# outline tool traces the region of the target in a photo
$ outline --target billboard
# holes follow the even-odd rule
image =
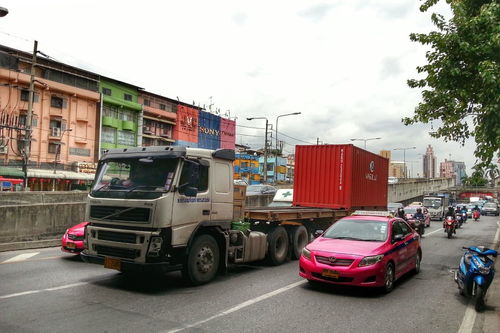
[[[204,111],[199,111],[198,142],[198,148],[202,148],[211,149],[215,150],[220,148],[221,136],[220,126],[221,122],[221,117]]]
[[[220,139],[220,148],[233,149],[235,149],[235,140],[236,122],[232,120],[221,118],[220,123],[220,130],[221,134]]]
[[[178,141],[182,141],[196,144],[198,141],[198,126],[199,118],[197,109],[189,107],[182,105],[177,105],[177,116],[176,125],[174,131],[174,140]]]

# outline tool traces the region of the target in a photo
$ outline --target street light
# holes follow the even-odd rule
[[[267,117],[252,117],[248,118],[245,118],[249,121],[257,119],[264,119],[266,120],[265,131],[265,136],[264,155],[264,164],[263,168],[264,168],[263,172],[264,178],[264,183],[267,183],[267,143],[268,125],[268,121]]]
[[[280,117],[290,116],[295,115],[299,115],[302,113],[300,112],[295,112],[291,113],[278,115],[276,118],[275,135],[276,144],[275,151],[274,174],[274,182],[276,185],[277,177],[277,166],[278,148],[278,142],[279,144],[278,137],[278,121]]]
[[[392,149],[395,150],[403,150],[404,154],[404,177],[406,180],[407,176],[406,167],[406,163],[405,154],[406,150],[415,149],[416,149],[415,145],[414,147],[397,148]]]
[[[373,140],[377,140],[381,139],[381,137],[377,137],[375,138],[354,138],[349,140],[354,141],[364,141],[364,148],[366,151],[366,142],[369,141]]]

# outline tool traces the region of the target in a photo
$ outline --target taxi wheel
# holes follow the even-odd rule
[[[416,255],[415,267],[414,268],[414,273],[417,274],[420,272],[421,268],[421,254],[419,250]]]
[[[385,293],[388,293],[392,291],[394,287],[395,274],[394,270],[394,266],[392,263],[388,263],[386,267],[386,269],[384,277],[384,284],[383,289]]]

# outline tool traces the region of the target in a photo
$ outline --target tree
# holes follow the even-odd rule
[[[500,150],[500,2],[496,0],[446,0],[452,11],[452,18],[448,22],[442,15],[433,13],[431,19],[438,31],[422,34],[414,33],[410,35],[410,40],[432,47],[426,54],[427,65],[417,67],[417,73],[426,74],[425,78],[408,80],[408,85],[412,88],[422,89],[422,100],[415,109],[413,116],[401,119],[405,125],[421,122],[426,123],[439,119],[443,123],[436,131],[430,133],[432,137],[442,138],[446,141],[457,141],[463,145],[468,138],[474,136],[476,143],[475,155],[482,166],[488,166]],[[423,13],[441,0],[425,0],[420,9]],[[466,121],[472,120],[471,127]]]

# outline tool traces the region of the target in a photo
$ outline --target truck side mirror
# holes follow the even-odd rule
[[[197,195],[198,189],[195,187],[190,186],[186,186],[183,194],[188,197],[196,197]]]

